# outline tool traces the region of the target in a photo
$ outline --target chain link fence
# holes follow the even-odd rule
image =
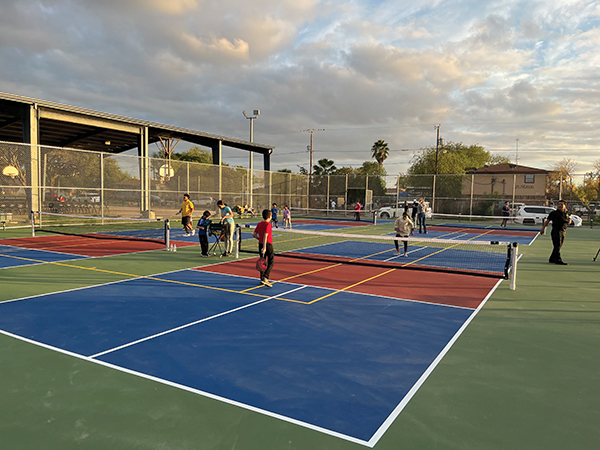
[[[0,142],[0,220],[3,226],[28,223],[30,210],[71,214],[113,217],[173,217],[180,207],[182,194],[189,193],[198,214],[205,210],[215,213],[217,200],[221,199],[230,206],[249,207],[259,212],[275,203],[282,209],[287,204],[293,211],[327,215],[351,215],[357,201],[366,212],[386,207],[398,208],[421,197],[429,202],[434,213],[486,215],[499,215],[504,202],[509,201],[516,209],[520,204],[535,205],[551,205],[560,198],[568,200],[571,210],[589,218],[600,212],[598,176],[593,174],[564,175],[552,173],[545,175],[503,174],[481,176],[476,174],[373,176],[352,174],[338,175],[308,175],[247,169],[224,165],[219,166],[158,158],[141,158],[137,156],[92,152],[81,150]]]

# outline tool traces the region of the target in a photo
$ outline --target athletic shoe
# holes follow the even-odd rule
[[[183,237],[188,237],[192,236],[188,233],[187,232],[184,236],[183,234]]]
[[[396,249],[396,252],[398,253],[401,251],[398,249]]]
[[[196,232],[195,229],[192,229],[191,236],[194,236]]]
[[[408,254],[405,252],[403,256],[406,257],[408,257]]]
[[[268,287],[272,287],[273,286],[271,282],[267,279],[261,279],[260,283],[262,283],[260,284]]]

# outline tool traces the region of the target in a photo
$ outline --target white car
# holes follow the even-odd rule
[[[387,219],[396,217],[396,207],[383,207],[378,210],[377,215],[380,218]],[[425,204],[425,215],[426,219],[432,219],[432,212],[428,202],[424,202]],[[399,218],[401,217],[404,210],[404,205],[400,204],[397,209]],[[412,202],[408,207],[409,216],[412,212]]]
[[[541,225],[546,219],[551,212],[555,210],[555,208],[543,206],[522,205],[518,210],[514,219],[515,223],[527,225]],[[571,214],[572,223],[571,226],[579,227],[582,226],[582,219],[577,215]]]
[[[75,195],[72,199],[73,202],[84,203],[84,204],[91,203],[100,203],[100,194],[96,192],[83,192]]]

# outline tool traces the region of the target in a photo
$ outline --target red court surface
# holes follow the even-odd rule
[[[533,237],[539,234],[537,230],[528,231],[512,230],[508,229],[496,230],[488,230],[480,228],[472,228],[464,227],[466,228],[444,226],[428,225],[427,228],[428,230],[435,231],[453,233],[465,233],[487,235],[519,236],[528,237]]]
[[[359,293],[470,308],[476,309],[498,283],[498,279],[464,275],[406,269],[387,269],[376,267],[329,263],[276,257],[274,268],[270,276],[271,281],[281,281]],[[258,273],[255,267],[256,257],[244,260],[228,262],[228,263],[196,268],[198,270],[257,278],[259,284]]]
[[[136,241],[121,239],[115,239],[108,236],[105,238],[91,238],[83,236],[55,235],[51,236],[42,236],[23,238],[6,239],[0,240],[0,245],[4,245],[37,250],[43,250],[76,255],[80,256],[99,257],[154,250],[165,249],[165,244],[147,241]],[[177,245],[182,247],[193,245],[199,245],[195,242],[186,243],[177,241]]]

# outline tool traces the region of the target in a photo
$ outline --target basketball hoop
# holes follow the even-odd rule
[[[7,166],[3,169],[2,173],[4,176],[8,176],[12,178],[15,178],[19,173],[18,169],[12,166]]]

